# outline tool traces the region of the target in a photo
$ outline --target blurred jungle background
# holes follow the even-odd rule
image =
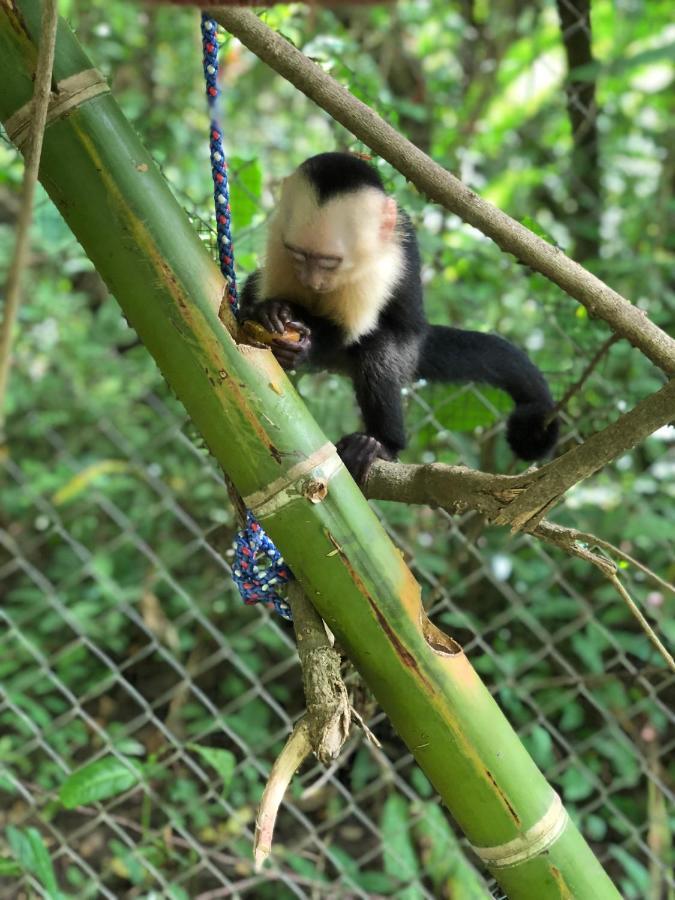
[[[373,703],[368,724],[383,744],[380,752],[354,734],[334,768],[307,766],[296,778],[278,823],[272,863],[262,875],[252,872],[251,847],[255,811],[267,774],[304,702],[292,630],[264,609],[242,606],[228,576],[235,522],[219,470],[52,204],[40,190],[35,213],[30,268],[17,331],[0,473],[0,891],[4,897],[34,896],[211,898],[224,896],[457,898],[483,896],[467,885],[463,845],[427,781]],[[275,5],[262,18],[478,193],[564,249],[669,330],[673,327],[675,287],[672,250],[675,153],[672,3],[655,0],[593,0],[590,21],[582,0],[421,0],[359,10]],[[615,591],[597,570],[531,538],[487,526],[476,513],[452,517],[426,509],[379,503],[377,509],[423,587],[424,603],[435,623],[456,637],[628,900],[672,899],[673,677]],[[552,284],[505,255],[484,236],[418,195],[391,167],[376,161],[388,187],[418,227],[430,320],[501,333],[529,350],[560,400],[594,359],[593,373],[564,406],[561,450],[569,449],[660,386],[656,368]],[[107,0],[62,0],[62,9],[205,241],[213,245],[208,139],[197,12]],[[255,268],[278,181],[306,157],[323,149],[367,149],[232,39],[223,38],[222,117],[230,163],[235,246],[240,277]],[[671,581],[674,576],[675,430],[665,428],[570,493],[551,518],[608,540]],[[415,386],[407,392],[408,461],[446,461],[494,471],[517,471],[503,438],[504,397],[477,388]],[[115,797],[66,810],[58,792],[68,775],[87,763],[124,759],[143,762],[148,787],[122,781]],[[333,441],[357,423],[351,388],[333,375],[296,377],[298,390]],[[12,251],[23,162],[4,136],[0,143],[0,284]],[[624,561],[620,577],[664,639],[675,637],[666,590]]]

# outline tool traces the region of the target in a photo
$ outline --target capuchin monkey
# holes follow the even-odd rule
[[[380,176],[371,165],[351,153],[327,152],[309,158],[283,182],[280,200],[269,225],[264,266],[248,278],[241,296],[242,318],[254,320],[278,336],[269,346],[284,369],[297,369],[304,365],[344,373],[352,378],[366,431],[345,435],[337,444],[338,453],[356,481],[362,485],[375,458],[393,460],[406,445],[401,388],[413,380],[487,383],[508,392],[516,403],[507,425],[507,439],[515,455],[530,461],[550,453],[558,435],[558,420],[548,421],[555,406],[544,376],[522,351],[500,336],[429,324],[424,313],[418,244],[410,219],[385,192]],[[295,330],[294,340],[284,333],[287,327]]]

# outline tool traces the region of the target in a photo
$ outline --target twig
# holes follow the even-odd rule
[[[632,598],[619,579],[616,575],[608,577],[630,610],[641,626],[654,646],[666,662],[671,671],[675,672],[675,660],[656,634],[642,612]]]
[[[504,252],[512,254],[524,264],[544,275],[585,306],[592,316],[605,320],[614,332],[627,339],[665,372],[675,373],[675,340],[647,318],[646,314],[581,266],[570,259],[558,248],[544,240],[491,204],[481,198],[402,136],[364,103],[356,98],[285,39],[247,10],[213,8],[213,17],[263,61],[286,79],[408,178],[422,193],[450,210],[494,240]]]
[[[668,592],[675,594],[675,586],[661,577],[651,569],[629,554],[620,548],[609,542],[590,533],[580,531],[576,529],[570,529],[573,534],[576,541],[589,544],[591,546],[596,546],[617,557],[625,560],[638,569],[657,585]]]
[[[584,370],[579,379],[570,387],[567,390],[561,399],[555,406],[547,418],[546,425],[550,424],[567,405],[573,396],[580,391],[592,373],[613,345],[618,342],[619,338],[618,334],[611,334],[601,346]]]
[[[619,579],[617,573],[617,568],[614,562],[596,554],[583,545],[578,535],[583,534],[583,544],[587,543],[591,546],[600,542],[592,535],[583,533],[546,522],[542,522],[533,530],[532,534],[560,547],[570,555],[576,556],[588,562],[598,568],[611,584],[615,587],[651,642],[662,657],[671,671],[675,672],[675,661],[669,652]]]
[[[378,748],[382,746],[379,740],[367,725],[364,719],[356,709],[352,706],[350,707],[352,718],[356,721],[363,731],[367,742],[372,744]]]
[[[25,155],[25,166],[20,207],[16,231],[16,240],[6,284],[4,313],[0,327],[0,427],[5,421],[5,402],[11,362],[12,337],[21,299],[21,283],[27,263],[30,241],[30,226],[49,103],[58,16],[57,0],[45,0],[42,12],[41,29],[32,106],[32,119],[30,133]]]
[[[310,754],[312,750],[307,720],[304,716],[298,722],[279,756],[274,764],[262,796],[257,816],[254,843],[254,871],[259,872],[271,852],[273,833],[279,807],[294,773]]]

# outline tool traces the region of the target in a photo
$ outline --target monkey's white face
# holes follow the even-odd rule
[[[344,262],[341,256],[317,255],[303,248],[284,241],[284,246],[290,257],[295,275],[301,285],[317,293],[326,293],[335,289],[340,283],[340,268]]]
[[[354,193],[337,196],[320,207],[315,189],[304,176],[297,172],[285,180],[277,219],[284,248],[299,284],[317,294],[326,294],[359,280],[389,246],[396,221],[396,206],[394,201],[375,189],[366,188]]]
[[[371,186],[336,197],[319,206],[316,189],[301,172],[297,171],[284,180],[280,201],[269,224],[265,264],[262,270],[261,295],[269,297],[278,296],[285,297],[319,315],[331,320],[340,327],[348,342],[354,342],[375,328],[379,317],[402,273],[404,262],[401,237],[396,231],[397,209],[395,201]]]

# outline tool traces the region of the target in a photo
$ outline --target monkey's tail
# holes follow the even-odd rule
[[[435,381],[461,382],[474,381],[491,385],[507,392],[516,403],[507,423],[507,439],[513,452],[523,460],[535,460],[550,453],[556,444],[560,424],[556,418],[547,425],[547,421],[554,407],[554,402],[544,376],[523,351],[499,336],[444,326],[429,326],[429,330],[422,346],[418,364],[417,377]]]

